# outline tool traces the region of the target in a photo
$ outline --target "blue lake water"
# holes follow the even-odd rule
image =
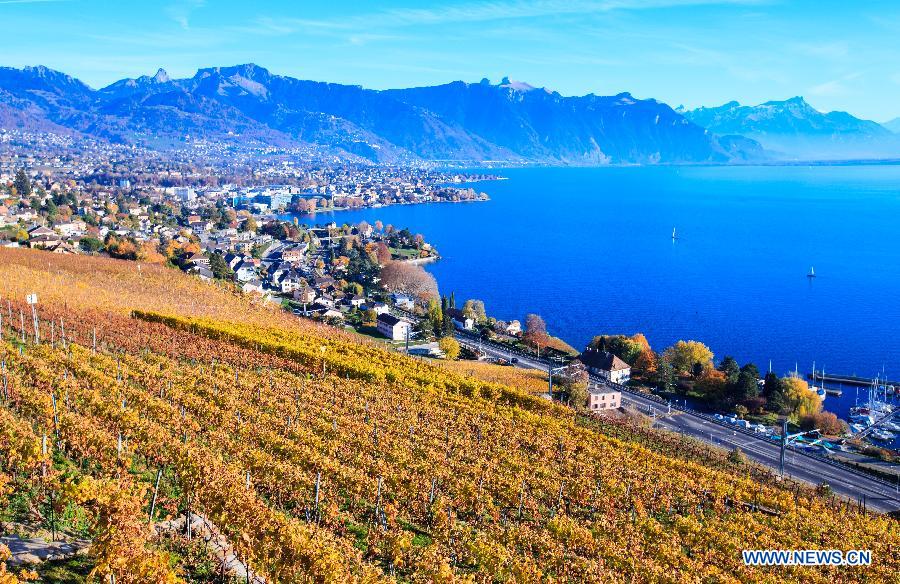
[[[400,206],[321,214],[300,219],[306,223],[380,221],[421,233],[439,249],[444,259],[429,266],[444,294],[454,291],[459,304],[466,298],[483,298],[490,315],[503,319],[521,319],[530,311],[543,315],[551,332],[580,349],[596,334],[643,332],[658,351],[679,339],[697,339],[710,346],[718,358],[728,354],[766,369],[771,358],[775,372],[810,371],[813,361],[828,372],[872,376],[884,370],[890,379],[900,379],[900,166],[876,166],[756,167],[647,167],[515,169],[499,171],[510,180],[483,182],[474,186],[492,196],[489,202]],[[857,390],[845,387],[843,398],[827,397],[826,408],[842,414],[854,403]],[[813,281],[805,276],[814,265],[817,276]],[[672,227],[677,229],[679,239],[672,242]]]

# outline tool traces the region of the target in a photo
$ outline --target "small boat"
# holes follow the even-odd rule
[[[858,423],[854,423],[849,425],[849,428],[852,433],[857,433],[862,431],[866,429],[864,425]]]
[[[825,380],[825,373],[824,368],[819,372],[817,372],[816,367],[815,360],[813,363],[813,370],[812,377],[813,383],[810,389],[816,392],[818,396],[824,400],[827,394],[827,392],[824,386]],[[816,386],[815,384],[817,377],[819,374],[822,382],[821,386]]]
[[[870,436],[878,440],[885,441],[889,441],[894,440],[896,436],[892,433],[885,430],[875,430],[871,432]]]
[[[884,413],[889,413],[893,411],[894,407],[890,404],[883,402],[879,401],[875,401],[872,409],[877,412]]]
[[[825,398],[827,394],[827,393],[824,387],[814,387],[811,389],[815,389],[817,395],[821,397],[821,398]]]
[[[807,277],[811,279],[816,277],[815,270],[814,272],[814,267],[811,267],[809,272],[807,275]]]
[[[874,417],[870,415],[856,414],[849,416],[850,421],[859,424],[861,424],[867,427],[872,425],[875,421]]]
[[[673,227],[672,233],[672,237],[671,235],[673,241],[677,239],[678,239],[676,233],[676,229],[677,228]]]

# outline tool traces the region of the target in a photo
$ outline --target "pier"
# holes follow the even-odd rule
[[[869,378],[847,375],[836,375],[828,374],[824,375],[819,372],[807,374],[807,379],[817,382],[820,381],[822,382],[837,383],[844,385],[867,387],[873,383],[874,378]],[[879,385],[887,385],[900,386],[900,381],[880,380]],[[828,387],[825,392],[829,392]]]

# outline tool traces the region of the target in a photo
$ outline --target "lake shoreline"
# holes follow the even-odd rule
[[[841,374],[875,375],[886,365],[888,373],[897,373],[900,342],[892,332],[900,323],[900,310],[890,291],[900,287],[900,269],[890,242],[895,231],[889,218],[900,214],[900,167],[895,165],[851,166],[662,167],[509,169],[508,180],[484,183],[491,203],[477,206],[402,205],[352,211],[343,216],[350,223],[378,220],[422,232],[442,252],[444,260],[426,265],[446,294],[484,300],[491,315],[503,320],[521,319],[530,312],[543,315],[552,333],[579,349],[595,335],[644,333],[658,351],[680,339],[696,339],[708,345],[719,359],[728,354],[766,370],[771,358],[774,372],[809,371],[813,361]],[[856,398],[853,390],[826,398],[825,407],[844,417]],[[816,266],[817,279],[805,278],[811,264]],[[671,240],[672,227],[677,227],[679,240]],[[307,216],[299,219],[307,224],[317,219]],[[815,225],[813,232],[797,226]]]

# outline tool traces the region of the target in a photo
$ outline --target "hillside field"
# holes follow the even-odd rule
[[[461,365],[442,367],[406,357],[344,332],[297,319],[286,312],[157,265],[0,248],[0,520],[41,526],[93,539],[89,557],[96,582],[215,582],[217,568],[187,536],[159,535],[153,524],[192,512],[207,518],[228,539],[237,558],[268,582],[898,582],[900,533],[897,520],[870,514],[797,484],[777,482],[771,474],[679,437],[648,430],[627,421],[586,418],[534,395],[541,380],[481,371]],[[764,568],[743,566],[741,549],[871,549],[874,564],[865,568]],[[38,342],[24,298],[37,293]],[[0,583],[16,583],[19,576],[0,566]]]

